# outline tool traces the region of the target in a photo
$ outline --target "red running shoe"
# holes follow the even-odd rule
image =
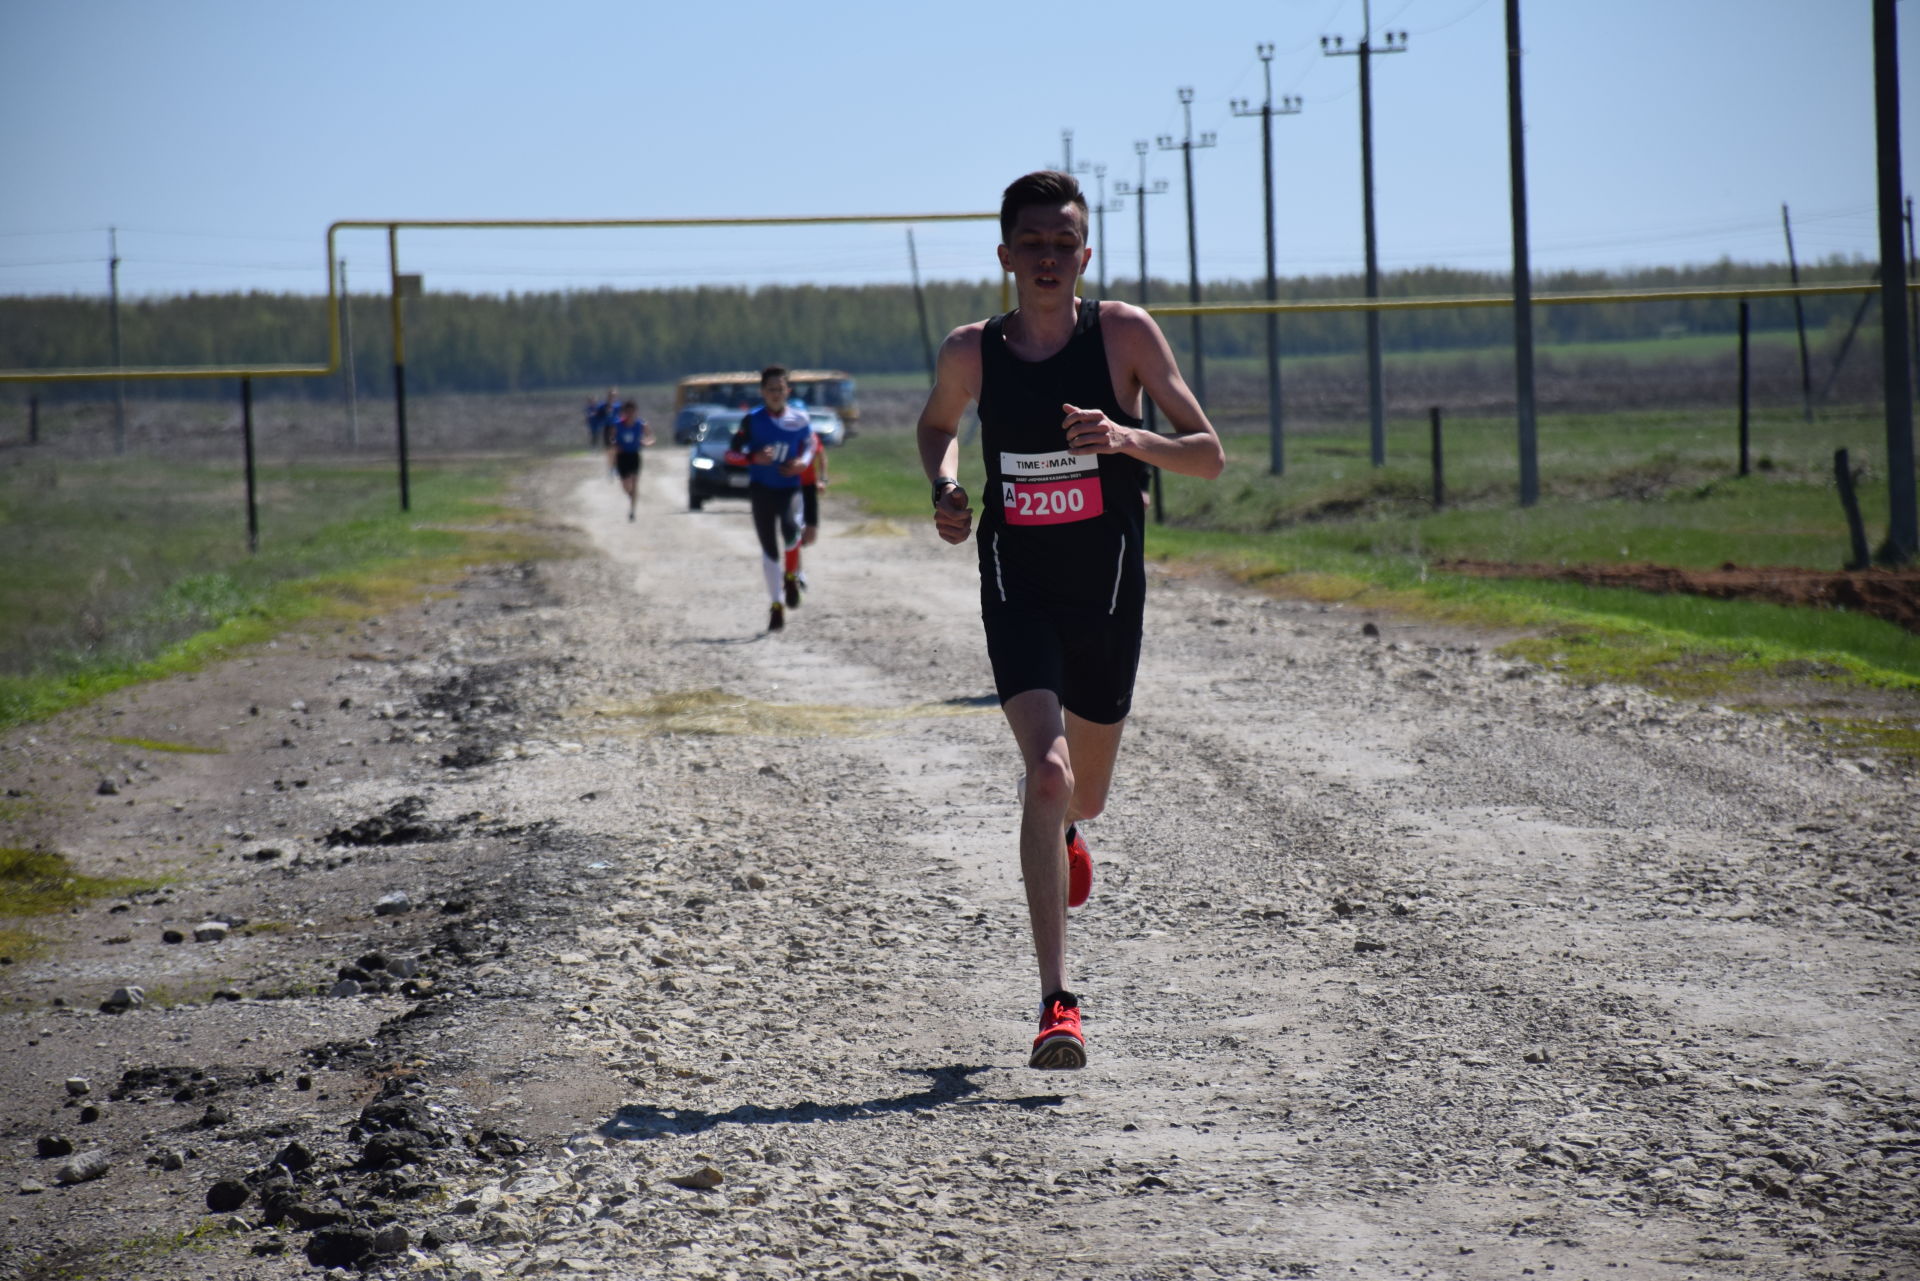
[[[1068,875],[1067,907],[1078,908],[1087,902],[1091,891],[1093,870],[1090,850],[1084,839],[1077,831],[1077,827],[1069,825],[1066,832]]]
[[[1070,992],[1060,991],[1049,996],[1043,1001],[1038,1034],[1035,1039],[1029,1065],[1036,1069],[1061,1070],[1079,1069],[1085,1067],[1086,1057],[1078,998]]]

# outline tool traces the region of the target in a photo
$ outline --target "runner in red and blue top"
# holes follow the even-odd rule
[[[763,575],[771,603],[767,630],[776,631],[784,627],[786,610],[800,605],[798,552],[804,523],[801,478],[813,456],[815,441],[807,412],[789,404],[790,389],[785,367],[774,365],[761,371],[762,405],[746,415],[732,437],[730,448],[749,462],[749,494],[753,519],[762,554]]]
[[[610,461],[629,500],[628,521],[634,521],[637,502],[637,483],[641,468],[641,448],[654,444],[654,437],[645,420],[638,417],[636,403],[628,400],[621,405],[616,417],[606,430],[606,441]]]
[[[828,450],[817,432],[814,439],[814,455],[807,468],[801,473],[802,511],[803,528],[801,538],[801,547],[810,547],[816,542],[820,528],[819,492],[829,485]],[[786,569],[795,574],[799,589],[803,593],[809,590],[809,583],[800,563],[800,548],[788,549]]]
[[[954,329],[940,348],[935,385],[918,423],[918,443],[940,537],[956,545],[973,534],[974,508],[957,479],[960,421],[969,403],[978,404],[986,475],[978,532],[983,623],[997,691],[1024,764],[1019,852],[1040,978],[1040,1025],[1028,1062],[1035,1068],[1079,1068],[1087,1061],[1079,998],[1067,988],[1066,908],[1083,904],[1091,890],[1092,858],[1077,825],[1098,816],[1106,802],[1139,659],[1145,591],[1142,480],[1148,465],[1208,479],[1219,475],[1225,459],[1214,430],[1182,378],[1164,335],[1144,310],[1120,302],[1078,300],[1074,289],[1089,260],[1087,203],[1073,177],[1041,170],[1009,185],[1001,207],[1000,266],[1014,277],[1018,307],[1008,314]],[[1143,396],[1151,397],[1171,428],[1165,436],[1142,429]]]

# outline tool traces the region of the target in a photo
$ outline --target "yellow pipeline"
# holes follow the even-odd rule
[[[1504,295],[1465,295],[1418,298],[1235,303],[1153,304],[1146,309],[1155,315],[1174,316],[1284,313],[1291,312],[1353,312],[1513,306],[1514,298]],[[1536,305],[1591,305],[1595,304],[1708,300],[1741,300],[1871,293],[1881,289],[1878,281],[1840,284],[1791,286],[1723,287],[1684,290],[1533,294],[1531,300]],[[1909,290],[1920,290],[1920,281],[1908,284]]]
[[[748,227],[925,223],[998,220],[998,211],[975,213],[884,214],[763,217],[712,217],[620,219],[540,219],[340,220],[330,224],[325,235],[327,290],[328,359],[324,365],[275,364],[244,366],[69,367],[40,370],[0,370],[0,383],[153,380],[226,378],[270,378],[330,376],[340,370],[341,342],[334,266],[336,234],[342,229],[387,229],[391,253],[399,229],[495,229],[540,228],[595,229],[693,227]],[[391,302],[397,313],[398,298]]]

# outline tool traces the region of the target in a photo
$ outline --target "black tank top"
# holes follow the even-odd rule
[[[983,607],[1009,604],[1138,619],[1144,603],[1144,464],[1126,455],[1075,455],[1069,452],[1063,427],[1063,404],[1100,409],[1119,424],[1139,427],[1141,420],[1119,406],[1112,385],[1096,300],[1082,300],[1074,332],[1062,350],[1039,362],[1020,361],[1006,347],[1004,314],[987,320],[982,337],[982,380],[978,406],[986,475],[978,531]]]

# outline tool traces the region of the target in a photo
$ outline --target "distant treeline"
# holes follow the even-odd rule
[[[751,368],[773,361],[866,374],[924,369],[925,352],[912,289],[904,285],[828,286],[799,285],[484,295],[433,292],[406,304],[408,389],[419,393],[521,391],[666,381],[688,372]],[[123,362],[132,365],[323,363],[326,351],[325,298],[255,292],[122,302]],[[109,304],[93,297],[0,298],[0,369],[111,365]],[[1544,307],[1536,311],[1539,342],[1633,339],[1735,330],[1738,310],[1732,301]],[[1541,274],[1535,291],[1601,291],[1782,284],[1785,265],[1723,262],[1701,267]],[[1384,343],[1392,350],[1473,349],[1511,342],[1511,318],[1504,308],[1392,312],[1383,318]],[[358,293],[350,307],[355,375],[363,396],[390,392],[392,359],[386,297]],[[1360,315],[1315,313],[1282,318],[1282,351],[1293,356],[1360,351],[1365,335]],[[1498,294],[1509,290],[1507,274],[1432,268],[1386,274],[1381,285],[1385,297]],[[934,343],[950,328],[1000,309],[1000,282],[929,283],[925,296]],[[1258,317],[1218,317],[1205,320],[1203,343],[1210,358],[1263,353],[1264,321]],[[1280,282],[1280,297],[1298,301],[1360,297],[1359,275],[1295,277]],[[1815,339],[1844,330],[1860,303],[1857,295],[1805,299],[1808,326]],[[343,377],[260,381],[256,394],[332,399],[345,393]],[[143,398],[227,396],[232,389],[197,380],[156,382],[129,389]],[[1804,283],[1866,279],[1871,263],[1832,261],[1801,269]],[[1754,328],[1775,331],[1794,325],[1792,300],[1767,300],[1753,304]],[[1265,295],[1262,282],[1220,281],[1203,288],[1206,301],[1252,301]],[[46,384],[33,389],[44,398],[97,397],[106,384]],[[1154,279],[1154,301],[1185,300],[1185,283]],[[1191,329],[1177,317],[1162,324],[1184,357]],[[1111,281],[1109,296],[1137,301],[1135,281]],[[0,388],[9,400],[28,394],[21,384]]]

